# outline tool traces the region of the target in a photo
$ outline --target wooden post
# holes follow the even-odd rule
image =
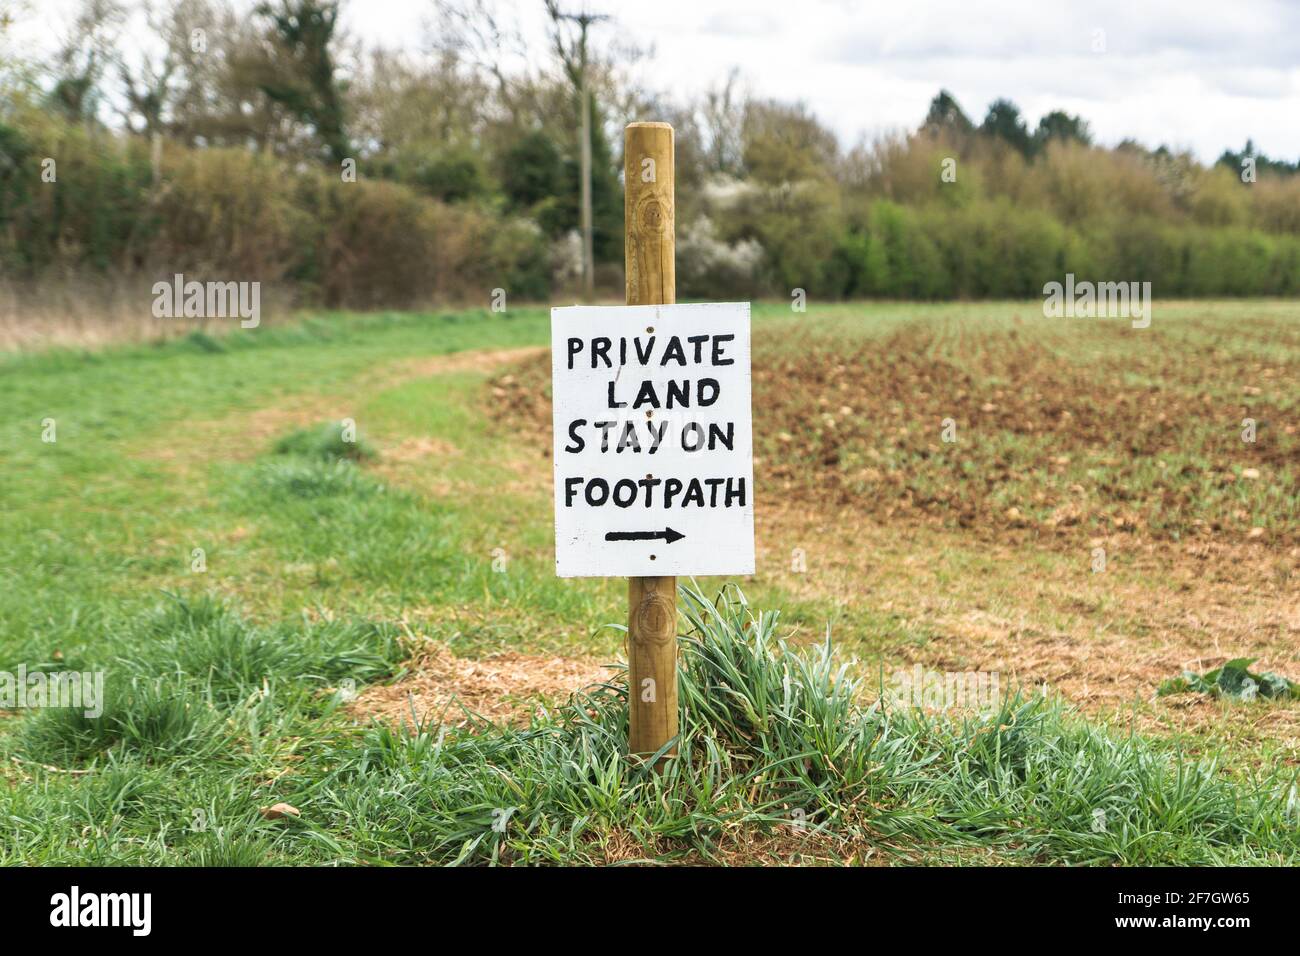
[[[674,131],[669,123],[637,122],[625,127],[625,259],[626,305],[675,304]],[[629,610],[627,649],[629,668],[629,754],[651,756],[678,734],[677,641],[677,598],[675,577],[629,577]]]

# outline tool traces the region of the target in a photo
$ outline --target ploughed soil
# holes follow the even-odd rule
[[[1241,541],[1284,550],[1300,544],[1300,429],[1294,405],[1300,393],[1300,369],[1261,357],[1231,367],[1231,376],[1217,368],[1214,338],[1198,348],[1119,348],[1105,338],[1124,334],[1115,324],[1088,330],[1098,338],[1096,355],[1073,358],[1013,327],[967,335],[947,327],[915,324],[878,339],[846,342],[810,339],[800,347],[755,335],[753,389],[756,499],[791,501],[850,508],[862,518],[958,529],[991,540],[1033,540],[1056,547],[1084,547],[1093,537],[1118,531],[1150,539]],[[551,452],[550,358],[544,352],[494,377],[487,412],[515,427],[545,455]],[[1256,441],[1242,441],[1244,418],[1256,421]]]
[[[1092,326],[1080,351],[1017,322],[971,332],[956,324],[916,323],[875,339],[755,334],[753,364],[756,518],[760,581],[888,620],[897,634],[864,646],[841,629],[837,637],[897,668],[999,672],[1003,687],[1048,688],[1091,712],[1132,712],[1146,729],[1229,728],[1234,737],[1266,737],[1294,749],[1300,732],[1300,703],[1238,706],[1199,695],[1155,696],[1160,682],[1186,669],[1207,670],[1239,655],[1258,658],[1258,668],[1300,677],[1300,432],[1297,424],[1300,370],[1268,357],[1281,350],[1232,347],[1220,326],[1187,324],[1178,339],[1119,341],[1120,325]],[[541,353],[502,370],[488,382],[483,410],[534,449],[538,485],[550,483],[551,417],[549,356]],[[1242,441],[1244,418],[1257,422],[1257,441]],[[1286,332],[1291,346],[1300,345],[1300,330]]]

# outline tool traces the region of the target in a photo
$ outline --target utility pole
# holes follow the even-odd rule
[[[584,56],[581,113],[581,131],[580,166],[581,188],[581,226],[583,234],[583,294],[586,299],[592,299],[594,292],[594,251],[591,168],[592,162],[591,139],[591,113],[589,92],[586,79],[586,67]]]
[[[592,196],[591,102],[588,80],[588,52],[587,43],[589,30],[594,24],[611,18],[605,15],[589,13],[586,9],[578,13],[563,13],[554,0],[546,0],[546,7],[555,25],[555,44],[562,63],[581,99],[580,186],[580,218],[583,237],[583,295],[590,300],[594,294],[594,254]],[[560,29],[561,22],[571,22],[577,25],[577,40],[566,49]]]

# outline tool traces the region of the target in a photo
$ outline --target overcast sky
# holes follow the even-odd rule
[[[597,27],[597,37],[619,34],[655,51],[638,73],[648,87],[679,93],[699,92],[738,66],[750,91],[761,95],[806,102],[850,144],[863,135],[916,127],[937,89],[948,88],[977,123],[993,98],[1013,98],[1033,125],[1042,113],[1059,107],[1083,115],[1103,144],[1133,137],[1147,144],[1190,148],[1206,161],[1252,137],[1263,153],[1293,161],[1300,157],[1300,0],[1084,0],[1069,3],[1031,0],[657,0],[653,3],[588,0],[589,9],[614,15],[614,22]],[[344,20],[349,31],[367,42],[418,50],[427,42],[431,0],[350,0]],[[74,0],[28,0],[38,22],[21,25],[35,42]],[[516,0],[526,32],[541,44],[544,34],[541,0]]]

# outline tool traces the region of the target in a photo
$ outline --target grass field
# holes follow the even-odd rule
[[[547,312],[321,315],[297,324],[86,353],[66,351],[0,357],[0,670],[104,672],[103,715],[58,708],[0,711],[0,863],[304,864],[497,862],[1300,863],[1300,699],[1237,701],[1194,692],[1157,696],[1161,681],[1244,657],[1257,669],[1300,679],[1300,306],[1287,302],[1185,302],[1158,307],[1149,330],[1118,320],[1046,320],[1035,303],[756,307],[754,348],[758,574],[744,582],[698,581],[683,647],[683,755],[660,777],[626,763],[619,660],[626,592],[622,580],[561,581],[552,576]],[[882,682],[919,666],[927,672],[994,672],[1007,699],[982,712],[876,701]],[[359,441],[339,440],[346,419]]]

